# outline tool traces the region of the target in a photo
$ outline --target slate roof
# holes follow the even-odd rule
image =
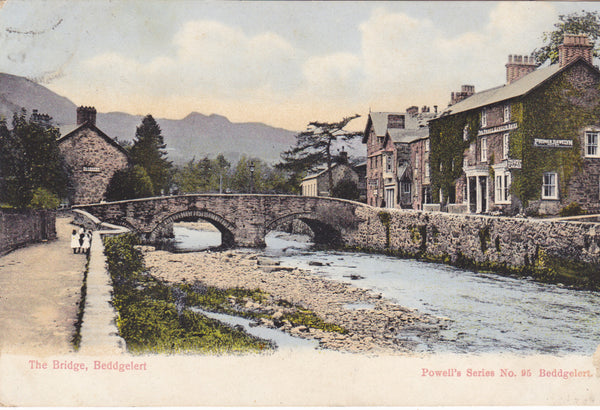
[[[572,61],[563,67],[559,67],[559,63],[535,70],[516,81],[476,93],[454,105],[450,106],[443,111],[441,116],[456,114],[514,98],[521,96],[526,94],[564,70],[578,62],[583,62],[598,71],[598,69],[581,57]]]
[[[405,112],[370,112],[365,129],[362,142],[366,143],[368,136],[369,130],[372,126],[377,137],[384,137],[389,134],[390,138],[395,142],[402,143],[411,142],[417,139],[428,136],[428,121],[437,115],[433,113],[422,113],[412,116]],[[388,115],[404,115],[404,129],[396,128],[388,129]]]
[[[122,152],[129,158],[129,152],[119,144],[112,138],[107,135],[102,131],[94,125],[87,122],[79,125],[66,125],[59,127],[61,137],[57,140],[59,144],[63,142],[72,136],[76,134],[76,132],[84,128],[88,128],[94,131],[109,143],[117,148]]]

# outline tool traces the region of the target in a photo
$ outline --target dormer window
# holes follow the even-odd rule
[[[404,115],[391,114],[389,115],[388,116],[388,129],[404,129],[405,127],[405,119]]]

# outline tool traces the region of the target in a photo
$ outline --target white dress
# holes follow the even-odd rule
[[[76,234],[72,234],[71,239],[71,248],[74,249],[78,248],[80,247],[79,240],[79,234],[75,233]]]
[[[91,245],[90,240],[91,235],[85,234],[83,239],[83,243],[82,248],[85,254],[86,253],[88,252]]]

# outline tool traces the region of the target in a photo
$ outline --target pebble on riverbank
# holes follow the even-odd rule
[[[150,247],[142,247],[146,265],[154,277],[172,284],[199,282],[204,285],[224,289],[235,288],[258,289],[272,296],[261,302],[247,301],[244,308],[271,315],[271,319],[261,319],[259,325],[280,329],[298,337],[318,339],[321,347],[341,351],[395,354],[410,352],[416,343],[403,335],[409,331],[413,335],[416,331],[420,336],[436,338],[440,328],[446,327],[443,319],[421,314],[393,303],[370,291],[354,287],[350,285],[317,277],[303,270],[281,266],[277,262],[251,254],[230,250],[222,252],[202,252],[175,254],[164,251],[157,251]],[[288,321],[280,321],[285,311],[281,306],[275,304],[275,300],[284,300],[312,311],[326,322],[341,326],[347,330],[347,335],[303,326],[294,326]],[[359,305],[364,308],[352,308],[352,305]]]

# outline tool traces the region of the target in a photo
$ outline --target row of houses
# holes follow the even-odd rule
[[[379,207],[443,210],[462,213],[537,214],[556,214],[568,206],[578,206],[589,212],[600,212],[600,71],[593,64],[593,46],[585,35],[565,35],[559,50],[559,62],[539,69],[531,56],[510,55],[506,67],[506,84],[477,93],[472,85],[463,85],[460,91],[451,93],[451,101],[445,110],[411,107],[404,112],[369,112],[363,140],[367,152],[366,175],[366,203]]]

